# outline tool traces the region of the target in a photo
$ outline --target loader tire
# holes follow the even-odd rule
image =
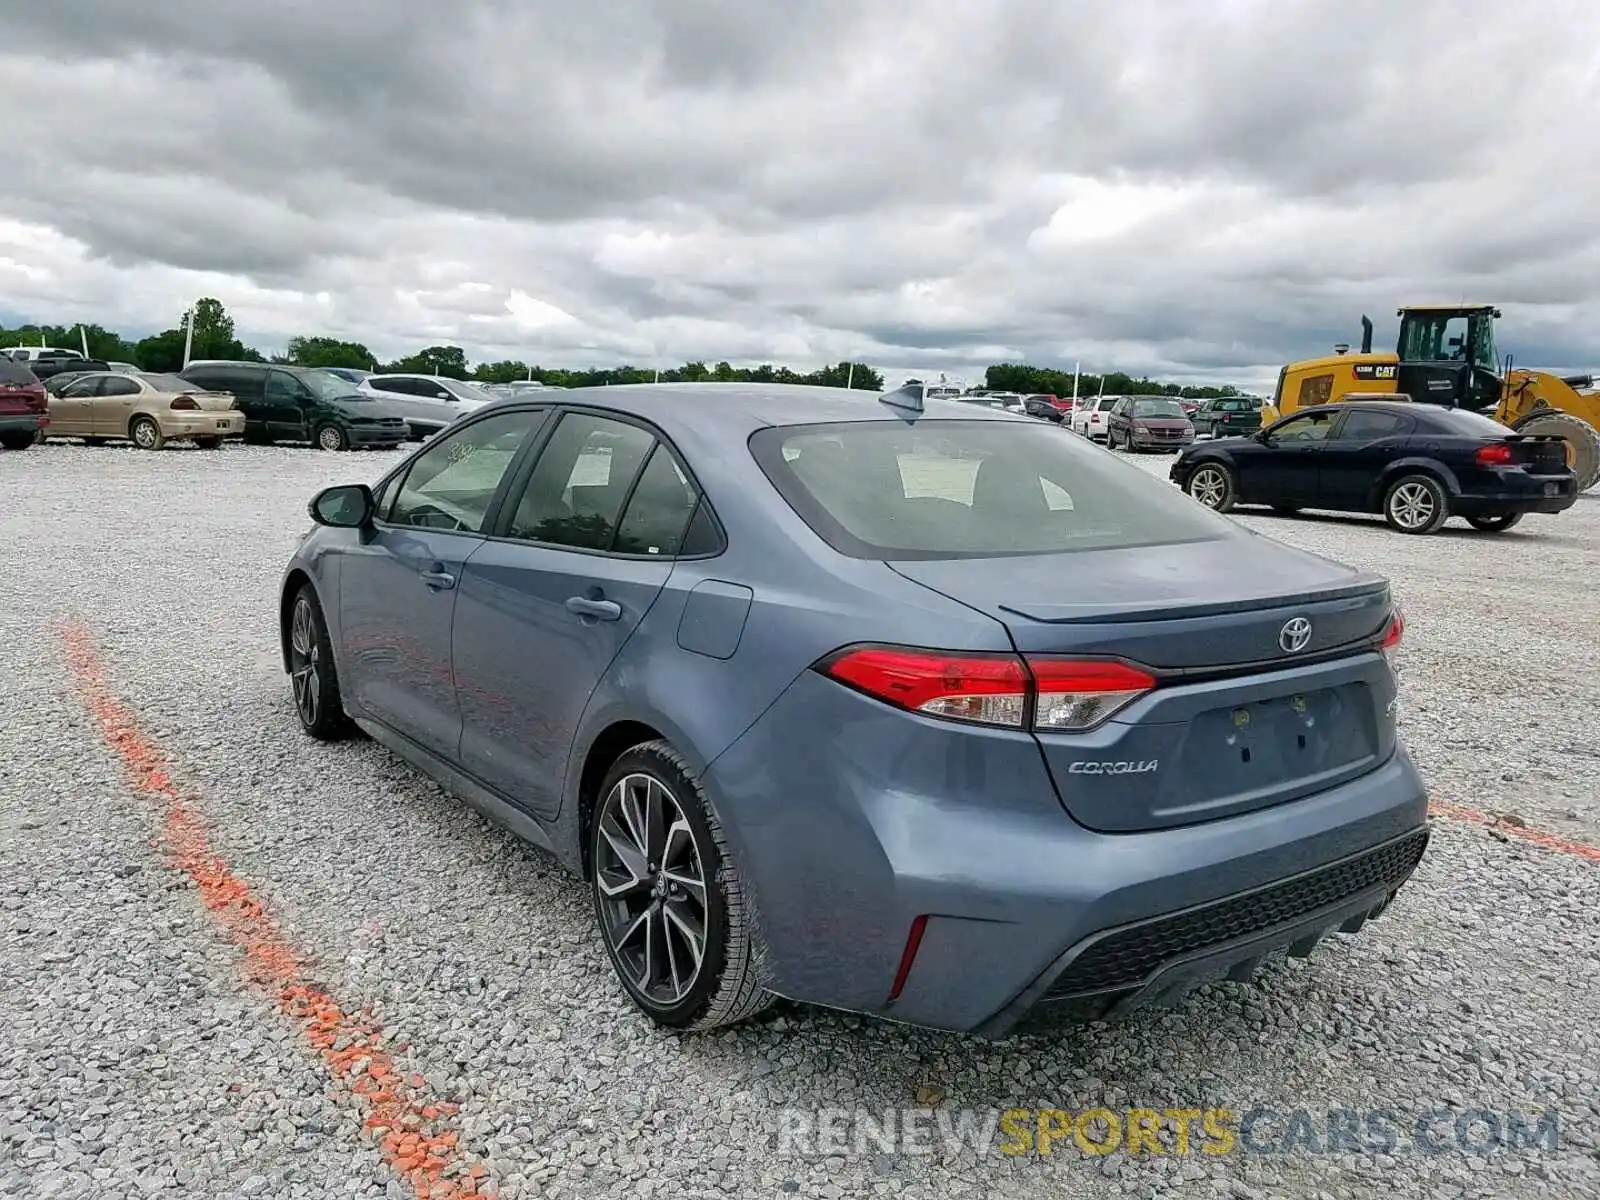
[[[1532,435],[1554,435],[1562,437],[1568,444],[1568,459],[1577,482],[1577,491],[1582,492],[1594,486],[1600,479],[1600,434],[1585,421],[1568,413],[1551,410],[1527,418],[1512,427],[1516,433]]]

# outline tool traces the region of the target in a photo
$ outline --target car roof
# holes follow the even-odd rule
[[[1417,404],[1409,402],[1366,400],[1351,402],[1336,402],[1312,406],[1305,406],[1295,410],[1290,416],[1300,415],[1304,413],[1337,413],[1354,409],[1375,411],[1406,415],[1415,415],[1421,410]]]
[[[691,427],[704,434],[722,434],[742,440],[764,427],[859,421],[878,421],[910,418],[912,414],[882,402],[879,393],[809,385],[741,383],[637,384],[566,389],[559,400],[540,396],[508,396],[479,411],[541,402],[616,409],[666,426]],[[1037,420],[1016,413],[959,400],[928,397],[915,420],[1003,421],[1037,427]]]

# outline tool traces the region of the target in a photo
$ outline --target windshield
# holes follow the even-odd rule
[[[836,550],[851,557],[889,559],[957,559],[1165,545],[1222,537],[1233,526],[1161,481],[1057,428],[1029,422],[923,421],[914,426],[878,421],[766,428],[753,435],[750,448],[768,477],[804,520]]]
[[[347,380],[316,370],[306,370],[297,376],[317,400],[323,401],[354,402],[369,402],[371,398],[359,392]]]
[[[1138,399],[1133,402],[1131,412],[1132,417],[1169,418],[1182,418],[1185,414],[1183,407],[1178,401],[1169,399]]]
[[[184,393],[197,391],[195,385],[177,375],[164,373],[140,373],[137,377],[145,383],[160,392],[175,393]]]

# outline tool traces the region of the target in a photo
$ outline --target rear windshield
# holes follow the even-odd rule
[[[156,390],[165,393],[184,393],[194,391],[195,385],[184,379],[174,374],[158,373],[139,373],[138,378]]]
[[[1229,521],[1197,505],[1174,487],[1056,427],[1029,423],[940,420],[907,425],[896,420],[766,428],[751,437],[751,449],[764,472],[800,516],[837,551],[853,557],[896,560],[972,558],[1165,545],[1221,538],[1234,529]]]
[[[0,384],[16,387],[24,387],[36,384],[38,380],[29,367],[22,363],[6,358],[0,358]]]
[[[1511,431],[1508,427],[1484,415],[1458,409],[1438,408],[1428,414],[1426,423],[1456,436],[1472,438],[1505,438]]]

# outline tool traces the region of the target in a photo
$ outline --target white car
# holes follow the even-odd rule
[[[1071,417],[1073,431],[1094,440],[1105,440],[1108,434],[1107,421],[1110,411],[1121,397],[1117,396],[1100,396],[1094,398],[1081,400]]]
[[[444,377],[415,374],[369,375],[357,385],[357,390],[381,402],[392,414],[405,420],[413,439],[421,439],[441,430],[458,418],[496,400],[496,396],[471,383]]]

